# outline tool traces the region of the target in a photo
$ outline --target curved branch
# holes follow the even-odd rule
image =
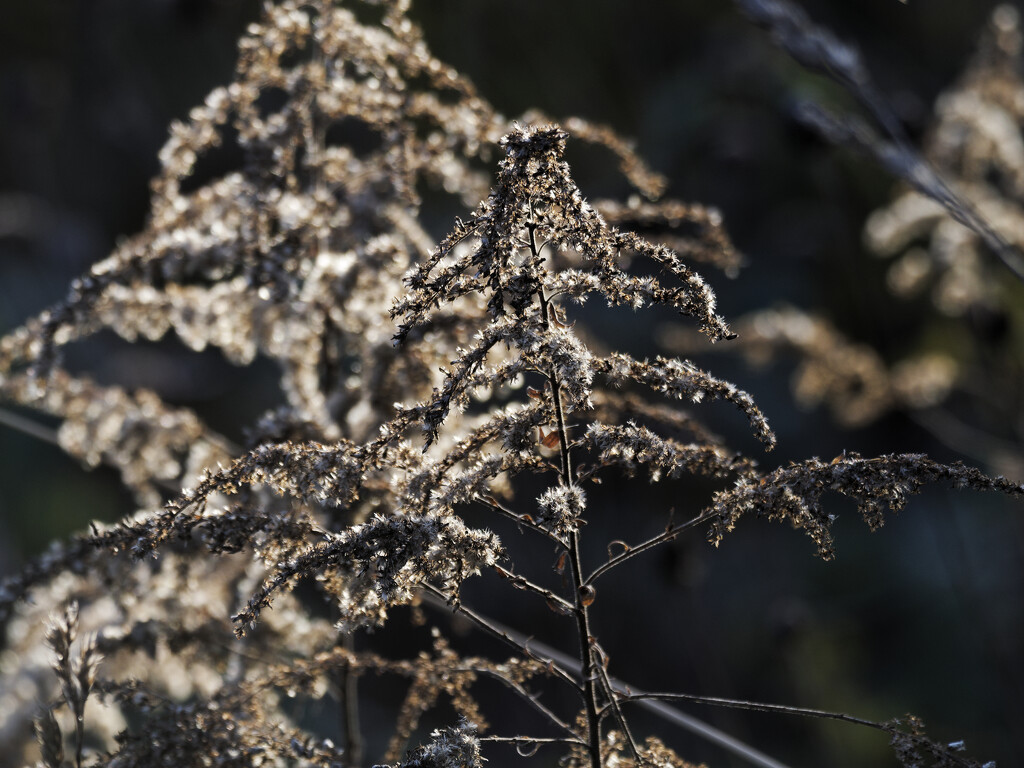
[[[584,586],[589,585],[605,573],[628,560],[661,544],[675,539],[681,532],[713,518],[714,514],[704,513],[685,523],[669,526],[662,533],[628,549],[597,568],[591,574],[584,582]]]

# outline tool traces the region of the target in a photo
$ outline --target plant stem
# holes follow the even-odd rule
[[[347,762],[347,768],[361,768],[363,757],[363,745],[361,735],[358,702],[358,674],[347,666],[342,672],[340,681],[342,714],[343,714]],[[355,650],[354,635],[347,633],[342,636],[343,647],[352,654]]]
[[[76,768],[82,768],[82,760],[84,744],[84,701],[76,704],[74,708],[76,721],[75,724],[75,762]]]
[[[456,611],[485,631],[509,644],[527,657],[546,665],[551,674],[567,683],[577,692],[583,691],[580,684],[558,664],[549,664],[552,660],[546,655],[538,655],[529,646],[532,638],[522,638],[519,634],[512,631],[508,627],[499,626],[492,620],[479,614],[461,603],[451,604],[449,595],[428,582],[423,582],[421,586],[427,594],[435,596],[448,610]]]
[[[595,679],[594,658],[587,601],[585,603],[582,588],[584,584],[580,553],[578,529],[569,532],[567,549],[571,572],[575,606],[574,612],[580,644],[579,656],[581,663],[584,688],[583,694],[587,718],[587,737],[591,768],[602,768],[600,725]],[[556,370],[552,369],[547,374],[554,406],[559,443],[561,483],[571,488],[575,483],[559,378]],[[551,330],[551,308],[543,287],[539,287],[538,295],[545,330]],[[540,250],[537,245],[536,226],[531,203],[531,216],[528,224],[529,244],[532,256],[537,260]]]
[[[581,589],[582,581],[582,571],[580,561],[578,532],[573,531],[570,535],[569,557],[573,579],[576,604],[575,614],[580,642],[580,656],[584,688],[584,695],[588,726],[588,739],[592,768],[601,768],[602,762],[601,754],[600,723],[597,712],[594,661],[591,645],[591,637],[589,617],[587,607],[583,602]]]
[[[700,719],[685,713],[657,699],[638,698],[634,695],[629,700],[638,706],[686,730],[759,768],[789,768],[786,764],[774,759],[742,741],[713,727]],[[571,656],[485,616],[473,612],[474,623],[522,648],[528,645],[531,657],[545,660],[552,672],[567,674],[566,669],[579,674],[581,669],[579,660]],[[433,589],[424,593],[424,603],[447,613],[452,608],[440,591]],[[614,678],[609,678],[612,687],[620,696],[620,701],[631,694],[642,693],[635,687]],[[470,611],[463,604],[456,609],[462,612]],[[580,685],[573,685],[576,690],[580,690]]]
[[[843,713],[777,704],[679,693],[639,692],[625,693],[619,697],[619,701],[628,702],[646,700],[687,701],[701,704],[764,712],[768,712],[835,720],[876,729],[884,730],[885,724],[853,716]]]
[[[637,766],[642,766],[645,762],[641,754],[617,699],[617,695],[607,671],[602,663],[597,663],[595,668],[608,700],[608,707],[612,710],[626,740]]]
[[[511,737],[499,736],[479,736],[479,740],[483,742],[508,743],[519,745],[527,745],[531,746],[543,744],[580,744],[579,740],[563,738],[516,736]]]

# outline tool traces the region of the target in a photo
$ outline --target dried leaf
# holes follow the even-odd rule
[[[555,449],[559,447],[560,443],[560,438],[559,433],[555,430],[553,430],[545,435],[542,430],[541,435],[541,442],[543,446],[549,449]]]

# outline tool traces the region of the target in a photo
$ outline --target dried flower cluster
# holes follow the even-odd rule
[[[824,493],[849,495],[873,529],[928,482],[1024,496],[1017,483],[918,455],[813,459],[768,471],[725,445],[703,423],[696,407],[720,399],[739,409],[766,450],[776,438],[750,394],[687,361],[604,350],[585,328],[577,307],[593,297],[612,307],[665,307],[715,343],[736,338],[694,262],[734,272],[740,263],[715,210],[656,198],[664,185],[612,131],[573,118],[561,128],[536,114],[510,124],[477,95],[469,81],[430,55],[402,0],[385,1],[379,26],[328,0],[271,2],[241,42],[237,77],[170,130],[146,228],[73,284],[66,299],[0,340],[0,397],[61,419],[60,444],[91,464],[115,465],[142,508],[133,517],[58,545],[0,590],[0,613],[8,652],[0,660],[0,745],[19,763],[63,768],[72,744],[75,766],[359,766],[364,764],[357,681],[369,673],[408,679],[384,762],[410,768],[478,768],[485,745],[560,746],[566,766],[690,766],[658,739],[635,740],[626,711],[630,702],[673,695],[632,693],[610,675],[611,662],[592,630],[597,577],[693,528],[705,528],[715,544],[749,512],[807,530],[825,559],[834,554]],[[153,394],[99,386],[61,368],[60,348],[103,329],[132,341],[174,334],[195,351],[213,345],[239,366],[264,356],[278,364],[283,404],[252,425],[252,445],[237,448],[185,409],[170,407]],[[700,475],[717,485],[698,516],[620,551],[589,573],[580,552],[593,497],[584,486],[640,470],[654,483]],[[407,661],[378,656],[366,631],[394,620],[394,607],[440,603],[513,648],[514,658],[501,662],[459,655],[437,632],[432,650]],[[462,602],[461,584],[485,573],[543,602],[576,630],[580,651],[574,669]],[[608,146],[641,200],[587,202],[563,155],[571,137]],[[462,517],[469,506],[514,522],[547,549],[556,547],[561,588],[544,587],[511,562],[496,535]],[[484,713],[471,689],[482,676],[494,680],[542,719],[544,734],[507,733],[505,718]],[[434,184],[473,208],[436,247],[427,233],[420,194]],[[945,765],[973,765],[911,727],[856,721],[891,734],[903,765],[916,765],[922,749]],[[444,698],[462,719],[402,756],[426,713]],[[343,726],[329,733],[299,717],[290,700],[331,702]],[[239,167],[215,179],[202,178],[201,160],[225,145],[237,153]],[[576,710],[562,713],[532,685],[569,687]],[[811,40],[803,58],[843,51]],[[715,703],[772,710],[772,706],[713,699]],[[44,630],[44,616],[65,610],[64,618]],[[851,369],[824,362],[838,381]],[[502,155],[491,182],[491,152]],[[795,714],[834,715],[774,706]]]

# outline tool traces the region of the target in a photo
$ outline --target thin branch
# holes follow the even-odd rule
[[[4,408],[0,408],[0,423],[43,442],[60,447],[57,431]]]
[[[486,674],[494,678],[512,690],[553,723],[574,736],[573,743],[584,743],[578,736],[572,726],[561,719],[547,707],[541,703],[536,695],[531,693],[521,685],[491,669],[474,667],[473,670],[479,674]]]
[[[347,758],[347,768],[361,768],[364,750],[360,724],[358,694],[358,674],[347,666],[341,671],[340,690],[340,698],[343,720],[345,739],[345,754]],[[342,644],[346,651],[354,654],[355,650],[354,636],[346,632],[342,638]]]
[[[619,704],[619,699],[604,664],[598,663],[595,668],[609,703],[608,704],[625,737],[630,750],[638,766],[642,766],[646,762],[641,754]],[[601,719],[599,713],[598,723]]]
[[[798,118],[833,143],[846,146],[872,156],[891,173],[901,178],[920,193],[938,202],[954,220],[975,232],[999,261],[1019,280],[1024,281],[1024,257],[965,200],[949,184],[912,146],[895,140],[887,141],[870,130],[866,125],[850,116],[837,116],[810,101],[799,105]]]
[[[747,761],[758,768],[791,768],[737,738],[726,733],[695,717],[681,711],[659,700],[641,700],[636,701],[637,705]],[[545,663],[566,675],[568,670],[578,675],[581,670],[580,661],[544,643],[527,637],[495,620],[473,613],[474,622],[490,633],[495,633],[519,649],[529,643],[529,655],[533,658],[546,657]],[[435,589],[423,595],[424,602],[436,609],[448,612],[452,609],[443,594]],[[616,692],[627,693],[632,689],[620,680],[609,677],[611,683]],[[465,606],[460,606],[458,610],[469,617]],[[573,681],[573,686],[579,689],[579,685]]]
[[[493,565],[494,570],[518,589],[532,592],[545,598],[550,607],[558,606],[568,615],[574,611],[574,605],[552,591],[535,584],[527,579],[498,565]]]
[[[839,40],[828,30],[812,22],[802,8],[785,0],[737,0],[737,4],[756,23],[770,30],[775,42],[800,64],[810,70],[822,72],[856,98],[885,134],[881,137],[860,120],[849,115],[839,117],[810,102],[802,104],[797,111],[798,118],[833,143],[850,146],[871,155],[890,172],[900,177],[920,192],[940,203],[955,220],[977,233],[997,258],[1018,279],[1024,282],[1024,259],[974,208],[958,195],[934,168],[912,146],[900,122],[875,87],[858,51]]]
[[[761,712],[769,712],[835,720],[884,730],[883,724],[873,721],[841,713],[794,706],[739,700],[717,697],[709,697],[680,693],[662,693],[628,692],[619,697],[621,701],[628,702],[657,699],[658,700],[680,700],[695,703]]]
[[[668,693],[637,693],[625,694],[620,700],[627,702],[649,699],[668,700],[683,700],[695,703],[761,712],[767,712],[823,719],[829,719],[875,729],[894,737],[898,736],[930,751],[939,750],[943,759],[942,764],[950,766],[956,765],[965,768],[977,768],[978,763],[973,760],[954,754],[956,748],[952,745],[937,744],[917,733],[898,731],[898,721],[882,723],[852,716],[847,714],[808,708],[714,697],[705,697],[688,694]]]
[[[711,519],[716,515],[709,513],[705,513],[685,523],[670,526],[661,533],[637,545],[631,547],[624,552],[612,558],[594,571],[584,582],[584,586],[589,585],[605,573],[626,561],[661,544],[675,539],[679,533],[703,522]]]
[[[42,442],[58,447],[63,451],[65,447],[60,444],[57,430],[47,427],[4,408],[0,408],[0,423],[23,433]],[[153,484],[171,493],[179,493],[181,489],[180,485],[170,480],[153,476],[147,479]],[[102,457],[103,462],[109,466],[117,468],[108,455],[104,453]]]
[[[1003,439],[961,421],[947,410],[937,407],[908,411],[907,416],[945,446],[956,452],[988,465],[996,463],[1000,457],[1018,455],[1021,449],[1014,441]]]
[[[569,744],[586,745],[586,742],[580,739],[574,739],[551,737],[538,737],[516,736],[512,737],[500,736],[479,736],[478,740],[484,742],[523,744],[535,745],[544,744]]]
[[[460,603],[452,604],[444,592],[431,584],[424,582],[421,587],[429,594],[424,596],[427,602],[437,607],[443,606],[447,610],[460,613],[482,629],[517,649],[528,657],[545,665],[555,676],[571,685],[576,691],[582,693],[582,686],[552,658],[548,652],[537,653],[530,646],[533,641],[468,608]],[[437,599],[431,601],[431,596]]]
[[[495,497],[489,496],[480,496],[476,500],[513,521],[518,524],[543,535],[560,546],[564,547],[568,544],[553,532],[535,522],[524,515],[517,513],[501,504]]]
[[[592,634],[590,628],[587,607],[588,602],[584,597],[582,571],[578,530],[570,530],[569,535],[570,545],[567,551],[576,603],[574,613],[576,617],[580,648],[580,665],[584,688],[583,692],[588,726],[589,748],[592,768],[601,768],[602,764],[600,728],[600,720],[597,715],[598,706],[596,689],[594,683],[594,670],[596,663],[591,646]],[[564,434],[564,423],[560,420],[560,438],[563,448],[563,460],[570,469]],[[555,389],[556,403],[561,394]]]
[[[46,426],[12,411],[6,408],[0,407],[0,424],[21,432],[42,442],[62,448],[59,438],[57,429]],[[215,435],[215,442],[228,453],[234,455],[241,453],[241,448],[223,436]],[[157,478],[152,478],[153,482],[175,492],[181,489],[168,481],[163,481]],[[109,461],[105,456],[104,461]]]

